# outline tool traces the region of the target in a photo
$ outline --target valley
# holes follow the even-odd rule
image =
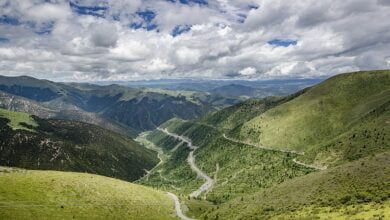
[[[1,133],[0,150],[0,165],[6,167],[0,170],[0,197],[5,209],[0,212],[0,216],[12,216],[14,207],[27,206],[34,210],[38,207],[47,207],[38,213],[43,216],[55,217],[54,207],[64,209],[59,215],[66,218],[72,215],[85,220],[88,209],[103,206],[98,202],[90,200],[86,193],[89,189],[103,197],[112,208],[102,208],[98,214],[112,219],[121,216],[131,216],[137,219],[245,219],[350,218],[355,219],[377,216],[384,218],[389,216],[390,175],[389,136],[390,71],[373,71],[343,74],[329,79],[319,84],[284,97],[268,97],[263,99],[247,100],[235,105],[190,118],[174,116],[146,131],[139,130],[131,135],[126,135],[126,126],[116,127],[124,131],[119,133],[80,121],[37,117],[28,113],[33,110],[38,114],[48,110],[42,103],[7,94],[3,96],[3,103],[13,103],[12,108],[24,109],[27,113],[0,110]],[[38,201],[36,195],[51,178],[52,183],[63,182],[66,177],[68,182],[55,186],[54,191],[46,193],[49,197]],[[145,215],[143,211],[130,211],[122,203],[127,202],[132,207],[138,207],[136,203],[141,202],[140,210],[150,206],[150,212]],[[64,187],[73,195],[77,195],[77,204],[86,202],[88,206],[74,205],[68,194],[60,190]],[[363,82],[365,90],[358,94],[359,100],[355,93]],[[21,219],[30,216],[31,212],[20,212]],[[24,181],[30,181],[35,189],[25,187]],[[16,189],[4,190],[7,184],[14,184]],[[11,202],[35,200],[37,204]],[[78,90],[86,85],[71,85]],[[16,198],[13,190],[20,190]],[[115,180],[109,177],[128,181],[132,183]],[[58,203],[48,198],[57,198]],[[316,110],[299,110],[303,108]]]
[[[0,0],[0,220],[334,220],[390,220],[390,0],[305,1],[261,0]]]
[[[334,153],[328,153],[326,160],[321,162],[307,158],[314,158],[314,147],[304,152],[301,148],[280,147],[272,145],[268,147],[237,135],[239,130],[249,121],[262,117],[277,108],[290,105],[304,96],[313,97],[309,94],[318,89],[314,87],[285,98],[268,99],[257,101],[249,101],[209,114],[202,118],[191,120],[173,119],[165,123],[145,137],[171,156],[150,175],[148,180],[141,180],[142,184],[174,192],[182,196],[180,201],[189,208],[189,217],[204,219],[229,219],[233,218],[256,219],[255,216],[262,216],[268,218],[288,217],[288,215],[281,215],[277,212],[281,207],[262,208],[267,211],[254,214],[242,215],[237,218],[238,213],[247,213],[244,207],[253,206],[253,210],[261,210],[261,204],[257,205],[258,200],[263,201],[261,196],[257,199],[251,195],[284,185],[289,188],[294,179],[318,177],[324,175],[323,181],[327,181],[338,176],[332,171],[350,165],[348,161],[340,161],[340,156]],[[386,92],[378,91],[379,98],[374,111],[370,108],[360,122],[344,135],[335,135],[337,139],[348,137],[357,127],[361,129],[374,128],[388,134],[388,128],[384,122],[388,120],[388,111],[386,106],[389,99]],[[316,203],[308,209],[303,209],[302,205],[295,206],[294,210],[302,210],[291,212],[290,217],[295,215],[326,216],[343,216],[342,212],[330,212],[329,208],[334,206],[343,209],[352,209],[350,204],[366,204],[358,199],[353,199],[346,204],[340,203]],[[370,154],[365,155],[361,152],[359,157],[350,157],[349,161],[363,160],[360,164],[375,163],[371,158],[375,155],[380,155],[380,166],[387,167],[390,163],[388,154],[380,154],[389,150],[388,143],[379,133],[379,137],[384,140],[376,142],[375,148],[370,148]],[[187,196],[207,183],[203,177],[203,183],[197,179],[196,170],[192,169],[188,159],[196,157],[196,165],[209,177],[215,177],[211,191],[204,190],[200,195],[202,203]],[[354,73],[338,76],[339,82],[350,81],[345,79],[353,75],[352,85],[359,82],[361,77],[374,77],[377,82],[383,83],[388,86],[379,87],[385,91],[390,88],[386,81],[389,76],[388,71]],[[372,203],[373,199],[387,201],[386,191],[390,186],[386,184],[375,190],[386,198],[379,197],[371,192],[366,207],[376,206],[376,202]],[[386,182],[387,168],[377,168],[384,171],[375,177],[367,176],[367,181],[372,181],[380,184]],[[348,194],[349,190],[362,192],[366,190],[368,185],[360,185],[358,189],[352,185],[362,180],[352,179],[351,185],[347,185],[344,193]],[[243,209],[230,212],[226,210],[214,211],[222,206],[227,208],[238,207],[237,203],[242,204]],[[183,142],[188,147],[196,146],[196,151],[188,150],[177,151]],[[355,209],[350,216],[366,216],[364,210]],[[366,135],[365,141],[359,139],[362,143],[353,142],[359,145],[378,137]],[[380,213],[389,213],[387,208],[377,208],[373,215]],[[325,153],[316,151],[318,159],[324,157]],[[341,193],[334,198],[341,198],[342,193],[337,189],[332,193]],[[255,200],[256,204],[251,205],[244,202]],[[359,172],[355,174],[360,177],[366,175]],[[383,207],[384,202],[378,202],[379,207]],[[326,85],[330,83],[332,79],[322,83]],[[343,92],[347,92],[347,87],[343,87]],[[352,155],[357,151],[348,151]],[[300,196],[291,197],[291,201]],[[321,210],[317,214],[312,210]],[[328,210],[326,215],[322,210]],[[195,211],[199,208],[204,211]],[[307,123],[316,121],[304,121]],[[247,134],[253,134],[250,130]],[[319,89],[324,85],[320,84]],[[181,184],[185,181],[186,185]]]

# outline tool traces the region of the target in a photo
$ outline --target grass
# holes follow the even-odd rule
[[[161,125],[171,132],[189,137],[198,148],[195,153],[197,166],[215,179],[215,185],[212,190],[202,195],[203,200],[188,201],[189,214],[198,217],[203,212],[202,218],[215,219],[249,219],[278,217],[301,216],[307,218],[347,216],[345,213],[357,213],[350,216],[380,215],[385,210],[377,206],[387,202],[388,188],[385,183],[390,181],[380,172],[387,163],[388,153],[375,158],[374,154],[389,151],[390,117],[390,71],[375,71],[344,74],[330,79],[318,85],[285,98],[269,98],[262,100],[250,100],[208,115],[200,120],[188,121],[173,119]],[[169,178],[155,175],[151,182],[145,184],[174,190],[183,196],[200,185],[199,180],[193,179],[186,160],[189,151],[179,150],[181,156],[168,159],[166,164],[161,166],[159,171]],[[223,133],[254,143],[260,143],[272,148],[306,151],[304,155],[262,150],[248,145],[235,143],[223,138]],[[178,142],[168,137],[161,132],[153,131],[148,138],[168,153]],[[308,164],[323,164],[335,167],[337,173],[319,172],[294,164],[292,160],[296,158]],[[350,205],[363,204],[367,207],[361,210],[353,210]],[[372,162],[372,158],[379,159],[380,163]],[[177,179],[181,175],[186,175],[185,179]],[[351,161],[363,162],[361,166]],[[289,197],[284,202],[285,194]],[[331,208],[338,208],[329,213]],[[371,207],[373,210],[363,211]]]
[[[6,118],[10,121],[8,124],[13,130],[22,129],[20,130],[34,131],[34,127],[37,127],[37,124],[35,120],[29,114],[18,112],[14,112],[3,109],[0,108],[0,117],[2,118]]]
[[[174,204],[164,192],[118,180],[100,176],[87,174],[51,171],[33,171],[25,170],[9,171],[0,171],[0,219],[7,219],[111,219],[176,219],[174,216]]]
[[[333,166],[358,159],[373,154],[390,150],[390,101],[380,107],[370,112],[359,122],[348,131],[332,139],[314,147],[308,150],[304,156],[300,156],[299,159],[308,163],[325,163]]]
[[[217,215],[222,219],[267,219],[278,216],[285,216],[292,215],[293,219],[299,216],[310,219],[318,216],[327,217],[334,216],[342,214],[344,218],[348,216],[347,210],[354,206],[361,205],[365,205],[368,207],[377,207],[381,211],[370,210],[374,216],[383,211],[389,214],[389,208],[384,209],[379,207],[388,207],[390,196],[390,153],[387,152],[339,166],[324,171],[312,173],[308,175],[292,179],[280,184],[260,191],[256,193],[232,200],[203,215],[203,219],[215,219]]]
[[[274,152],[266,151],[242,144],[238,144],[230,141],[223,138],[220,131],[212,127],[203,124],[177,119],[172,119],[162,126],[167,127],[169,131],[187,136],[192,140],[194,145],[199,147],[195,153],[197,166],[217,181],[211,191],[202,196],[207,200],[215,204],[220,204],[236,197],[278,184],[286,180],[312,172],[313,170],[296,165],[292,161],[293,155],[279,152]],[[201,185],[204,181],[200,179],[196,178],[196,174],[191,170],[187,162],[189,150],[184,146],[180,146],[174,153],[166,152],[171,154],[169,159],[156,170],[143,184],[160,188],[166,190],[173,191],[184,196],[187,195]],[[172,149],[172,146],[177,145],[177,141],[169,138],[161,132],[157,133],[154,132],[150,134],[149,139],[162,149]]]
[[[283,97],[269,97],[262,99],[251,99],[230,107],[225,108],[219,111],[214,112],[207,115],[201,119],[201,122],[215,126],[221,129],[231,130],[244,123],[249,121],[255,117],[280,104],[287,102],[305,92],[307,90],[304,90],[289,96]]]
[[[328,142],[345,133],[358,124],[371,112],[381,108],[390,101],[390,70],[379,71],[363,72],[343,74],[333,77],[318,85],[311,88],[301,95],[288,102],[277,106],[254,118],[235,129],[234,135],[240,139],[254,143],[258,143],[275,148],[305,151],[321,146]]]
[[[43,119],[33,116],[36,127],[29,125],[29,128],[34,128],[34,132],[19,129],[15,130],[9,126],[10,122],[9,117],[0,117],[0,165],[5,166],[18,167],[27,169],[50,170],[66,171],[85,172],[117,178],[130,181],[135,181],[144,175],[146,170],[153,168],[159,161],[155,152],[147,149],[143,147],[131,139],[124,136],[93,125],[75,121],[59,120],[49,120]],[[21,115],[25,118],[30,118],[25,114],[21,114],[2,110],[8,115]]]
[[[270,219],[329,219],[342,220],[347,218],[352,220],[371,219],[390,219],[390,201],[387,201],[382,204],[372,203],[368,203],[364,204],[343,206],[338,208],[330,207],[319,207],[311,206],[303,208],[302,210],[284,213],[273,217]]]

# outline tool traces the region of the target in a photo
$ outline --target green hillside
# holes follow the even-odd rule
[[[216,204],[222,203],[234,198],[251,192],[255,192],[260,189],[269,187],[295,177],[304,175],[315,170],[295,164],[292,160],[295,156],[287,153],[270,151],[266,151],[250,146],[233,142],[223,138],[222,132],[217,129],[198,122],[185,121],[178,119],[173,119],[161,125],[171,132],[183,135],[191,139],[194,145],[200,147],[196,151],[196,165],[210,176],[214,177],[215,181],[215,185],[211,191],[201,197]],[[164,150],[170,157],[152,173],[147,180],[143,179],[140,183],[150,186],[158,187],[162,189],[172,191],[183,195],[187,195],[203,184],[204,180],[197,178],[195,173],[190,168],[187,159],[190,150],[187,148],[186,144],[178,145],[177,140],[169,137],[160,131],[155,131],[148,136],[148,139]]]
[[[141,132],[153,129],[170,119],[175,117],[179,117],[185,119],[193,119],[204,115],[219,108],[238,103],[242,99],[221,96],[204,92],[176,91],[160,89],[140,88],[133,88],[117,85],[112,85],[102,86],[90,84],[83,84],[71,83],[67,84],[54,82],[46,80],[41,80],[26,76],[18,77],[10,77],[0,76],[0,107],[12,110],[22,111],[28,113],[37,115],[45,118],[74,119],[98,125],[114,131],[128,134],[134,137]]]
[[[390,218],[390,153],[386,152],[375,156],[369,157],[324,171],[314,173],[287,181],[279,185],[245,196],[232,200],[203,215],[202,219],[222,219],[386,219]]]
[[[34,171],[5,168],[0,168],[0,219],[141,219],[150,220],[175,219],[174,206],[173,201],[168,197],[166,193],[149,188],[110,178],[94,175],[78,173],[51,171]]]
[[[324,150],[317,146],[334,145],[342,140],[334,140],[337,138],[349,137],[345,133],[360,126],[361,133],[371,129],[380,129],[380,134],[384,141],[376,143],[375,149],[388,149],[388,142],[389,126],[386,122],[389,116],[387,112],[382,110],[382,122],[379,126],[368,125],[373,123],[371,119],[364,123],[366,117],[384,108],[390,100],[390,70],[380,71],[362,72],[343,74],[333,77],[318,85],[311,88],[306,92],[290,101],[273,108],[245,123],[230,134],[244,141],[280,149],[285,149],[303,151],[309,151],[315,149]],[[330,163],[336,158],[334,158],[324,163]],[[366,146],[373,150],[372,146]],[[370,134],[366,138],[370,139]]]
[[[198,147],[195,153],[197,166],[214,179],[215,185],[198,199],[188,199],[184,201],[189,207],[189,214],[199,217],[207,211],[214,213],[210,219],[217,219],[215,209],[226,204],[234,207],[234,202],[241,202],[241,198],[248,202],[247,196],[257,192],[292,183],[293,180],[302,178],[311,172],[320,175],[324,166],[335,167],[344,170],[343,166],[352,166],[350,162],[363,158],[367,160],[377,153],[390,151],[390,108],[389,84],[390,71],[375,71],[344,74],[330,79],[316,86],[301,91],[293,95],[281,98],[273,97],[260,100],[252,100],[211,113],[200,119],[189,121],[178,119],[169,120],[161,126],[170,132],[184,136],[192,140],[193,145]],[[175,192],[185,197],[204,183],[203,179],[197,178],[187,162],[190,150],[183,144],[159,130],[154,130],[147,138],[163,150],[169,157],[145,179],[139,182],[143,184]],[[281,132],[269,131],[269,140],[275,139],[275,143],[286,143],[290,140],[301,140],[303,145],[266,145],[261,140],[263,130],[255,129],[274,127],[274,123],[285,122],[286,126],[279,124]],[[363,205],[377,215],[376,204],[367,202]],[[294,134],[307,135],[302,140],[294,136],[283,136],[289,130]],[[309,206],[307,210],[301,210],[296,215],[308,216],[316,207],[311,210]],[[387,191],[380,187],[375,196],[387,196]],[[371,178],[371,184],[381,184],[386,180]],[[221,213],[219,219],[229,219],[229,215]],[[344,216],[342,209],[332,214]],[[233,210],[237,213],[243,212],[246,220],[246,210]],[[332,208],[324,204],[322,212]],[[309,135],[312,135],[313,143],[309,144]],[[367,173],[374,167],[365,167]],[[387,154],[379,157],[386,161]],[[263,125],[265,119],[273,121]],[[301,208],[305,205],[299,204],[295,208]],[[297,127],[293,122],[299,119]],[[302,190],[309,188],[303,184]],[[360,87],[363,91],[356,94]],[[328,198],[324,194],[319,197]],[[304,150],[304,155],[298,154]],[[336,120],[344,120],[342,123]],[[347,181],[346,184],[354,184]]]
[[[106,129],[131,137],[136,137],[137,132],[129,127],[109,119],[96,113],[92,112],[87,112],[80,109],[74,110],[66,110],[58,109],[56,110],[46,107],[44,103],[40,103],[33,100],[14,95],[8,94],[9,93],[0,92],[0,108],[6,109],[12,111],[23,112],[43,118],[48,119],[52,118],[59,119],[70,120],[74,120],[92,124],[97,125]]]
[[[37,127],[37,123],[36,122],[31,115],[25,113],[19,112],[14,112],[5,110],[0,108],[0,118],[8,118],[8,123],[6,124],[14,130],[20,129],[30,131],[34,131],[34,128]]]
[[[201,122],[218,127],[222,129],[230,130],[235,128],[243,123],[247,122],[259,115],[274,107],[286,102],[304,93],[308,89],[306,89],[291,95],[284,97],[269,97],[262,99],[251,99],[243,102],[239,104],[228,107],[221,110],[206,115],[201,121]]]
[[[0,110],[0,165],[18,167],[30,169],[45,169],[67,171],[88,172],[133,181],[143,176],[146,170],[153,168],[158,161],[156,153],[143,147],[134,141],[124,136],[101,128],[93,125],[74,121],[58,120],[47,120],[21,113],[12,112],[4,110]]]

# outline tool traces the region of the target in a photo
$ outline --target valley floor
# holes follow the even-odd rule
[[[246,204],[251,194],[280,184],[280,182],[272,183],[268,186],[256,189],[245,188],[240,194],[240,183],[256,181],[253,175],[251,180],[241,179],[245,176],[251,176],[250,171],[254,168],[265,163],[273,167],[278,163],[261,161],[269,157],[281,157],[283,164],[281,169],[296,169],[293,173],[298,176],[304,176],[309,173],[317,174],[321,176],[323,171],[327,170],[327,167],[303,163],[295,157],[304,154],[304,152],[290,151],[270,148],[251,144],[229,137],[214,126],[196,122],[182,121],[178,123],[171,123],[148,133],[143,137],[156,147],[156,151],[164,155],[165,160],[149,174],[147,179],[143,178],[140,183],[169,191],[173,190],[178,195],[170,194],[176,205],[176,212],[178,217],[184,220],[196,218],[203,219],[218,219],[218,216],[225,216],[221,219],[234,219],[240,212],[247,213],[241,210],[237,213],[225,215],[220,212],[220,207],[233,207],[239,203]],[[331,206],[308,206],[304,209],[299,208],[294,211],[286,211],[281,214],[271,209],[269,213],[276,212],[271,217],[277,219],[301,219],[309,216],[322,219],[335,218],[343,219],[346,215],[354,216],[352,219],[368,216],[387,216],[389,210],[373,203],[362,203],[362,209],[354,209],[355,206],[338,206],[337,210],[330,211]],[[238,148],[249,152],[253,155],[258,154],[262,155],[263,159],[247,167],[240,165],[240,169],[232,168],[228,163],[215,159],[216,151],[208,151],[217,143],[219,150],[229,147]],[[270,171],[263,173],[263,178],[269,178]],[[223,201],[213,200],[216,198],[229,198]],[[373,211],[367,211],[371,207],[378,207]],[[255,215],[251,217],[244,215],[249,219],[256,219]],[[299,174],[297,170],[307,169]],[[246,158],[237,154],[237,158]],[[285,182],[294,178],[290,176]],[[199,178],[203,179],[203,183],[199,182]],[[194,192],[189,189],[197,188]],[[388,204],[388,200],[386,199],[384,204]],[[256,205],[251,203],[247,206]],[[261,213],[256,215],[263,216]]]

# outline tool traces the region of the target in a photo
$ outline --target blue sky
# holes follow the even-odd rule
[[[119,0],[112,1],[103,0],[0,0],[0,66],[2,75],[30,75],[35,77],[67,81],[112,80],[128,80],[166,78],[255,79],[308,78],[329,76],[344,72],[371,69],[384,69],[390,67],[390,2],[385,0],[347,0],[343,1],[329,0],[303,0],[290,5],[282,0]]]

